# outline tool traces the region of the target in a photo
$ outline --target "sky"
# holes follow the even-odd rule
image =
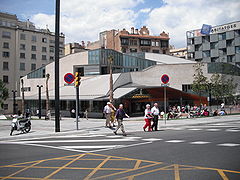
[[[65,34],[66,42],[96,41],[99,37],[99,32],[114,29],[121,29],[125,28],[130,31],[131,27],[134,27],[138,29],[145,25],[148,27],[152,35],[158,35],[164,31],[170,34],[170,44],[175,46],[177,48],[186,47],[186,31],[197,29],[201,29],[202,24],[208,24],[214,26],[236,21],[240,20],[240,0],[61,0],[61,6],[60,29]],[[54,32],[55,0],[0,0],[0,11],[16,14],[20,20],[29,20],[34,23],[37,28],[46,28],[46,26],[52,31]]]

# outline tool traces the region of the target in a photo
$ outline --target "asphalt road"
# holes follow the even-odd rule
[[[140,179],[144,180],[148,179],[175,180],[221,180],[240,180],[240,120],[235,120],[237,121],[213,123],[202,125],[183,126],[175,128],[165,128],[155,132],[134,132],[128,133],[127,137],[111,134],[94,134],[70,135],[23,139],[5,141],[0,142],[0,179]]]

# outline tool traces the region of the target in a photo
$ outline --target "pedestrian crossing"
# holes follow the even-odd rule
[[[33,138],[17,140],[12,140],[5,142],[0,142],[0,144],[4,143],[11,144],[17,144],[37,146],[51,148],[55,148],[69,151],[86,152],[96,152],[117,149],[122,148],[126,148],[136,146],[146,145],[152,143],[158,143],[164,145],[163,143],[174,144],[176,145],[179,144],[199,146],[210,146],[208,145],[220,147],[236,148],[240,147],[240,143],[236,142],[215,142],[207,141],[203,139],[194,140],[184,139],[171,139],[157,138],[155,133],[152,134],[144,133],[143,134],[139,133],[140,136],[134,136],[128,135],[130,136],[124,137],[119,135],[95,134],[88,134],[90,133],[76,135],[54,136],[51,137]],[[200,131],[205,130],[211,132],[216,132],[223,131],[223,129],[211,128],[207,129],[197,128],[191,128],[187,130],[196,131]],[[235,132],[239,132],[239,129],[235,129],[225,129],[226,132],[230,133]],[[161,133],[159,130],[159,137],[161,137]]]

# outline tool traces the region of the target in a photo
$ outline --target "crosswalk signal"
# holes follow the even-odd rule
[[[79,72],[75,72],[75,87],[79,87],[81,78],[80,75],[80,73]]]

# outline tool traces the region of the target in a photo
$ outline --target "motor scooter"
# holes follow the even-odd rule
[[[20,117],[16,115],[13,115],[13,119],[11,125],[10,135],[11,137],[14,130],[21,131],[23,132],[21,133],[28,133],[31,129],[31,124],[30,117],[24,118]]]

